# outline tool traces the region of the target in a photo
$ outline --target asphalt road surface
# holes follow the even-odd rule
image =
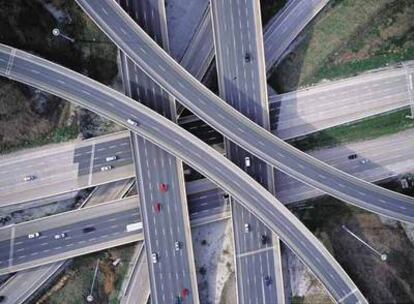
[[[220,96],[233,107],[261,126],[269,129],[269,119],[264,58],[259,1],[249,1],[239,0],[228,2],[229,1],[212,0],[211,5],[211,12],[216,53],[216,63]],[[273,238],[271,231],[240,204],[234,201],[232,207],[233,230],[235,250],[237,294],[239,303],[284,303],[284,292],[283,275],[280,267],[275,266],[281,264],[281,255],[277,237]],[[273,192],[273,169],[230,141],[225,140],[225,144],[227,157],[254,178],[263,186]],[[272,278],[271,285],[264,282],[266,277]],[[252,230],[246,233],[245,225],[249,225]],[[250,158],[250,166],[246,166],[246,157]],[[261,240],[263,236],[268,240],[263,244]]]
[[[173,156],[149,141],[131,132],[132,152],[134,156],[135,169],[143,219],[147,258],[150,262],[149,269],[152,299],[158,303],[170,303],[175,300],[183,288],[189,290],[188,302],[199,303],[197,282],[193,254],[189,216],[188,212],[182,163]],[[176,121],[175,116],[176,111],[174,100],[127,58],[123,56],[122,72],[125,90],[129,96],[161,114],[167,118]],[[152,36],[154,40],[168,49],[168,40],[164,1],[121,1],[122,5],[129,15]],[[159,188],[162,183],[168,184],[168,191],[161,193]],[[151,258],[155,253],[159,262],[154,263]],[[160,204],[160,212],[154,211],[156,203]],[[181,247],[176,251],[174,242],[179,242]]]

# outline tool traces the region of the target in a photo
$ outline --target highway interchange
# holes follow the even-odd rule
[[[403,195],[364,182],[326,165],[303,153],[281,140],[267,132],[228,105],[195,79],[161,49],[141,28],[112,1],[77,1],[82,8],[115,43],[119,47],[145,72],[165,89],[177,98],[190,110],[228,138],[256,156],[282,171],[310,185],[320,189],[333,196],[366,209],[397,219],[407,221],[413,221],[414,209],[413,199]]]
[[[82,105],[126,126],[125,122],[130,116],[140,122],[138,128],[129,126],[130,129],[158,144],[166,150],[171,152],[202,172],[231,194],[279,235],[293,249],[321,280],[335,299],[341,302],[352,303],[365,300],[358,290],[330,256],[297,220],[290,217],[277,201],[266,193],[259,193],[261,188],[239,170],[227,162],[216,152],[203,146],[201,142],[192,137],[180,136],[180,130],[143,108],[132,105],[130,101],[99,86],[92,81],[30,55],[3,46],[0,58],[0,70],[4,76],[38,87]],[[382,208],[388,201],[394,201],[399,209],[411,211],[412,200],[369,185],[341,173],[311,159],[275,140],[245,119],[233,112],[210,94],[203,95],[203,88],[191,79],[191,85],[197,88],[196,95],[203,105],[202,97],[207,97],[212,103],[213,112],[215,107],[222,108],[233,117],[242,121],[232,123],[238,127],[225,126],[224,120],[208,118],[212,110],[201,106],[198,114],[191,105],[191,92],[185,84],[187,75],[179,81],[174,90],[174,84],[168,85],[166,72],[170,67],[167,56],[161,56],[164,72],[162,77],[147,66],[141,67],[175,96],[187,102],[186,106],[228,137],[271,164],[289,174],[348,202],[397,218],[410,221],[412,214],[402,219],[401,210],[383,210],[363,201],[376,196]],[[159,51],[153,43],[149,49],[142,48],[138,57],[134,57],[134,52],[128,53],[128,47],[122,44],[124,38],[117,40],[120,35],[109,30],[109,34],[128,54],[138,65],[149,51],[153,55]],[[89,181],[92,172],[99,171],[103,163],[94,163],[93,152],[84,150],[85,154],[92,154],[92,158],[80,159],[79,163],[89,163],[89,167],[85,166]],[[264,156],[267,146],[282,149],[284,154]],[[218,163],[212,168],[205,165],[205,161],[200,157],[201,153],[205,156],[212,156],[213,163]],[[108,7],[101,10],[105,12],[112,11],[122,16],[121,20],[127,20],[117,8],[108,3]],[[125,27],[109,27],[123,32],[127,37],[130,24]],[[190,147],[200,152],[184,151],[178,147],[185,142],[186,147]],[[89,102],[93,98],[106,101],[107,105]],[[259,146],[252,144],[254,135],[260,137]],[[75,92],[78,81],[85,84],[80,91]],[[251,182],[251,193],[246,193],[247,189],[242,189],[241,185],[247,186]],[[159,123],[162,127],[149,127],[153,120]],[[229,169],[225,177],[220,173],[219,168]],[[308,177],[311,173],[318,177],[316,182]],[[238,176],[239,182],[229,181],[232,177]],[[301,235],[306,237],[298,242],[296,237]],[[172,132],[173,136],[165,137],[166,132]],[[9,263],[13,264],[13,259],[8,259]],[[313,250],[312,254],[308,254],[308,250]],[[118,109],[113,109],[116,102]],[[299,162],[295,168],[294,161]],[[256,202],[254,207],[249,203]],[[91,9],[90,14],[96,12]],[[256,128],[253,133],[249,131]],[[326,181],[333,178],[337,180]]]
[[[135,102],[129,103],[127,97],[83,76],[39,58],[16,50],[12,72],[5,64],[1,64],[0,71],[9,77],[43,89],[83,106],[119,123],[150,139],[206,175],[213,180],[247,207],[255,201],[255,210],[248,208],[252,211],[274,231],[292,248],[326,285],[335,298],[340,298],[357,289],[346,274],[312,234],[295,218],[284,216],[287,210],[283,209],[277,201],[240,170],[212,149],[180,128]],[[8,62],[12,49],[3,46],[0,59],[4,62]],[[125,121],[132,116],[143,124],[138,128],[132,128]],[[290,238],[304,234],[308,235],[300,241],[290,242]],[[359,292],[349,294],[348,300],[362,297]],[[300,226],[300,230],[292,231],[290,221]],[[115,95],[120,102],[115,108],[113,101]],[[222,174],[227,166],[233,168],[225,171],[225,175]],[[321,273],[316,270],[320,267],[325,270]],[[60,72],[53,72],[49,67],[59,70]],[[93,99],[97,99],[92,105],[89,101]],[[118,115],[110,115],[115,110]],[[309,250],[317,250],[311,254]],[[106,90],[110,95],[103,94]],[[323,259],[330,262],[323,263]],[[319,267],[312,266],[319,263]],[[330,275],[335,276],[334,281]],[[164,125],[170,126],[165,129]],[[301,256],[302,252],[307,254]],[[79,90],[79,86],[84,88]]]

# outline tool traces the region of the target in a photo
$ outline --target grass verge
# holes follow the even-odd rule
[[[46,134],[42,134],[38,137],[30,140],[23,141],[13,144],[9,144],[6,142],[0,142],[0,150],[2,154],[10,153],[17,150],[25,148],[31,148],[40,146],[48,144],[57,143],[63,142],[75,139],[79,134],[79,129],[78,125],[74,125],[70,126],[60,127],[53,129],[50,133]]]
[[[414,59],[414,22],[412,17],[414,13],[414,2],[409,0],[368,0],[364,1],[350,0],[333,0],[315,19],[304,31],[301,36],[301,41],[295,49],[278,66],[270,78],[270,84],[279,92],[284,92],[294,90],[299,87],[316,83],[323,79],[334,79],[357,74],[363,71],[382,67],[390,63],[406,60]]]
[[[303,151],[324,147],[329,147],[355,141],[371,139],[386,135],[393,134],[414,127],[414,121],[405,117],[411,113],[409,109],[398,110],[398,111],[362,120],[358,122],[347,125],[343,125],[320,131],[298,139],[289,141],[289,143]]]

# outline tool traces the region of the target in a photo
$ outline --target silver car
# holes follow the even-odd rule
[[[27,175],[29,176],[25,176],[24,179],[25,182],[34,180],[35,178],[35,176],[31,175]]]
[[[106,157],[106,162],[108,162],[113,161],[117,159],[117,156],[115,155],[111,156]]]
[[[158,261],[158,256],[156,252],[153,252],[151,255],[151,259],[153,264],[157,263]]]
[[[59,233],[61,234],[56,234],[54,237],[55,240],[62,239],[66,237],[68,235],[65,233]]]
[[[101,167],[101,171],[108,171],[112,169],[112,166],[110,165],[105,166]]]
[[[31,239],[40,237],[40,232],[36,232],[28,234],[28,238]]]

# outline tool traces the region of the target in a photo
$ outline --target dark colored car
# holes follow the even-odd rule
[[[260,237],[261,243],[262,245],[266,245],[268,241],[268,237],[265,235],[261,235],[261,239]]]
[[[83,232],[85,233],[89,233],[95,231],[96,229],[96,228],[92,226],[88,226],[88,227],[83,228]]]
[[[5,301],[6,300],[6,296],[0,295],[0,303]]]
[[[350,154],[348,157],[349,160],[355,159],[359,156],[356,154]]]
[[[271,277],[269,275],[265,275],[267,276],[264,276],[264,282],[266,286],[267,286],[271,285],[272,281]]]
[[[247,63],[251,61],[251,57],[249,53],[246,53],[244,59],[246,63],[247,61]]]

